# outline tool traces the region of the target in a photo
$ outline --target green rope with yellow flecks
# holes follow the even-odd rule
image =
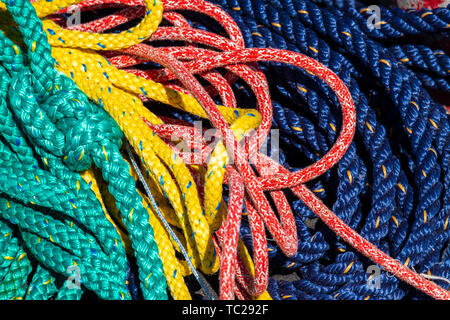
[[[2,136],[0,143],[0,221],[9,234],[0,237],[0,247],[8,251],[0,259],[0,299],[15,298],[44,299],[54,295],[61,299],[80,297],[79,293],[70,292],[66,284],[57,288],[55,276],[68,277],[67,271],[74,266],[78,267],[81,286],[96,293],[102,299],[130,299],[126,284],[126,256],[117,231],[106,218],[94,194],[77,173],[89,169],[93,163],[100,169],[112,195],[116,198],[117,207],[124,213],[123,221],[129,233],[138,266],[142,292],[145,299],[167,299],[166,282],[153,233],[142,199],[137,192],[134,180],[129,174],[130,168],[119,152],[122,134],[116,123],[99,107],[89,102],[87,97],[77,88],[73,81],[55,70],[50,48],[40,20],[27,0],[6,1],[6,7],[19,27],[27,53],[24,59],[20,48],[3,35],[0,35],[0,125]],[[4,243],[14,241],[17,247],[15,253]],[[38,264],[35,273],[30,277],[33,262]]]

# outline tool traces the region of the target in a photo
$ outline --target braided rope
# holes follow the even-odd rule
[[[149,222],[142,213],[144,209],[139,195],[126,186],[135,186],[132,179],[117,173],[128,172],[116,146],[110,142],[120,138],[120,133],[106,115],[88,103],[86,97],[77,90],[69,79],[55,72],[48,45],[39,20],[33,18],[33,10],[30,4],[24,1],[16,1],[6,6],[18,24],[22,33],[31,37],[24,40],[29,49],[28,54],[33,72],[20,69],[20,65],[13,64],[8,68],[12,70],[18,67],[21,72],[21,78],[13,77],[10,91],[12,104],[21,120],[21,126],[40,150],[52,155],[54,161],[65,153],[64,161],[70,168],[80,171],[87,169],[91,163],[91,156],[98,167],[102,169],[103,177],[108,181],[112,194],[121,194],[116,204],[123,210],[130,212],[136,211],[132,221],[126,223],[132,239],[140,236],[139,245],[134,247],[140,268],[141,282],[151,273],[153,277],[142,286],[145,298],[155,298],[160,299],[165,297],[165,283],[158,255],[158,251]],[[44,173],[39,174],[39,169],[35,169],[36,174],[18,164],[8,163],[8,158],[4,158],[6,168],[13,168],[17,174],[16,183],[6,182],[3,187],[4,191],[22,200],[33,199],[33,204],[46,206],[50,204],[53,209],[70,212],[78,209],[79,202],[74,202],[75,197],[69,194],[55,197],[55,191],[64,190],[61,186],[55,188],[50,184],[58,181]],[[83,284],[104,298],[126,298],[125,280],[119,280],[125,272],[112,271],[124,263],[116,264],[100,263],[106,270],[95,273],[91,260],[102,259],[103,248],[98,250],[92,249],[87,252],[72,253],[83,257],[83,263],[77,263],[83,276],[87,279]],[[45,266],[60,273],[64,273],[66,269],[76,258],[57,248],[64,243],[63,238],[73,237],[79,234],[72,230],[72,224],[64,229],[61,225],[52,235],[42,234],[46,239],[39,237],[25,229],[22,235],[29,248]],[[92,137],[87,136],[80,128],[88,128],[94,125],[105,136],[97,135],[97,151],[91,151],[95,143],[88,146],[82,138],[93,141]],[[27,92],[27,83],[34,74],[33,83],[42,103],[38,108],[35,101],[29,97],[17,95],[17,92]],[[60,130],[65,126],[76,145],[71,146],[69,140],[64,147],[64,136]],[[39,223],[21,223],[18,216],[14,216],[13,221],[23,227],[35,228]],[[42,122],[31,124],[29,120],[34,111],[40,113]],[[45,226],[59,225],[56,220],[42,219]],[[14,45],[7,53],[20,54],[19,48]],[[16,205],[11,202],[6,204],[8,211],[16,209]],[[115,239],[115,246],[108,247],[107,251],[117,251],[117,239]],[[30,210],[19,205],[17,213]],[[57,203],[59,199],[67,201],[70,206]],[[35,194],[43,186],[48,192]],[[81,120],[81,127],[77,127],[75,119]],[[66,105],[64,109],[60,107],[62,101]],[[12,172],[3,176],[11,178]],[[117,253],[111,256],[117,261]],[[58,97],[52,100],[51,93]],[[28,191],[28,187],[32,188],[33,192]]]
[[[162,180],[163,181],[165,182],[163,183],[168,185],[168,186],[165,191],[170,190],[173,192],[174,188],[170,188],[170,185],[167,183],[167,178],[166,181]],[[190,234],[189,229],[185,228],[185,231],[188,236]],[[235,113],[233,112],[232,116],[230,117],[236,117]],[[150,161],[150,163],[154,163],[157,161]],[[239,112],[244,112],[244,110],[239,110]],[[170,177],[171,176],[166,174],[166,176]],[[185,175],[178,175],[181,176],[185,177]],[[142,143],[140,145],[141,149],[142,147]],[[198,233],[201,234],[203,234],[203,232]],[[192,221],[195,221],[193,218]],[[177,165],[179,166],[179,162]],[[58,64],[61,65],[61,64],[62,63]],[[229,114],[231,115],[232,114],[228,113]],[[186,237],[186,238],[190,239],[187,237]],[[154,91],[149,91],[152,92]],[[117,101],[116,99],[115,102]],[[188,184],[187,182],[186,185]],[[211,266],[210,264],[209,267]],[[200,110],[202,110],[201,108]],[[106,66],[106,63],[105,64]],[[148,161],[147,162],[148,164]]]
[[[322,121],[320,125],[321,128],[325,134],[315,134],[315,128],[314,123],[312,123],[305,118],[299,117],[294,113],[292,118],[295,119],[292,124],[300,124],[300,126],[295,125],[293,126],[287,126],[291,132],[295,132],[296,137],[304,141],[304,147],[298,145],[299,148],[303,148],[310,159],[315,158],[314,160],[320,162],[320,157],[317,153],[325,153],[331,147],[331,143],[335,137],[336,129],[333,130],[333,126],[335,128],[336,123],[332,115],[327,115],[325,119],[327,118],[332,119],[330,122]],[[356,190],[350,197],[358,197],[359,194],[363,195],[367,192],[367,188],[362,184],[366,180],[364,177],[365,168],[362,161],[357,158],[356,149],[353,145],[349,147],[348,151],[345,156],[340,163],[338,172],[340,177],[345,177],[347,174],[347,179],[341,179],[342,183],[339,184],[340,188],[340,192],[342,195],[343,190]],[[279,186],[292,186],[294,191],[299,197],[304,199],[309,206],[315,208],[316,213],[319,212],[319,215],[332,226],[339,226],[340,220],[336,220],[331,214],[331,220],[327,220],[328,213],[327,209],[321,207],[321,203],[316,201],[318,198],[310,198],[311,194],[307,192],[306,188],[301,188],[301,185],[294,187],[298,181],[298,177],[302,177],[300,173],[294,182],[290,182],[286,181],[279,185],[271,186],[272,190]],[[405,188],[408,192],[410,188],[405,179],[405,174],[399,169],[399,164],[395,161],[396,159],[394,157],[394,165],[390,165],[386,162],[386,158],[382,156],[381,161],[381,166],[378,167],[379,172],[383,174],[385,180],[389,177],[390,181],[389,185],[393,186],[389,189],[392,189],[397,181],[404,181],[401,185],[399,182],[397,184],[402,192],[406,194]],[[340,68],[338,73],[346,83],[350,82],[353,85],[350,87],[352,95],[355,96],[355,91],[357,97],[362,97],[357,100],[357,104],[362,100],[364,105],[368,105],[364,100],[365,98],[362,92],[361,95],[357,86],[353,84],[354,82],[348,68],[352,68],[350,63],[345,60],[339,54],[334,56],[338,59],[331,60],[333,65],[338,61]],[[227,89],[224,91],[218,90],[221,95],[223,101],[225,105],[232,108],[225,108],[224,110],[230,111],[237,105],[234,99],[224,93],[226,90],[230,93],[231,87],[226,85],[226,81],[230,81],[230,78],[227,79],[220,76],[219,74],[210,73],[204,76],[213,86],[220,89],[224,84]],[[165,59],[159,56],[157,52],[149,56],[148,53],[144,53],[145,51],[145,47],[142,47],[144,51],[136,51],[133,47],[122,52],[132,54],[138,54],[142,53],[142,57],[155,61],[167,66],[174,71],[176,75],[185,67],[180,64],[177,64],[176,61],[170,59]],[[382,221],[380,223],[380,215],[375,214],[369,215],[368,221],[374,221],[376,216],[376,222],[375,226],[375,230],[371,227],[366,228],[367,224],[363,227],[363,235],[370,237],[374,235],[373,241],[377,243],[386,235],[387,237],[386,228],[382,228],[378,229],[380,224],[384,225],[388,219],[381,219]],[[343,208],[339,206],[339,202],[336,202],[336,208],[344,214],[344,218],[349,219],[349,222],[357,224],[359,218],[357,217],[361,215],[361,208],[358,204],[346,205],[350,201],[341,196]],[[365,275],[363,274],[363,270],[361,264],[355,263],[352,256],[346,255],[345,254],[341,256],[342,258],[346,257],[345,259],[335,262],[337,263],[341,263],[341,270],[345,275],[350,270],[356,269],[362,271],[358,274],[362,276],[359,277],[355,277],[355,281],[352,283],[362,283],[367,280]],[[398,191],[389,197],[388,203],[392,203],[396,202],[400,204],[401,208],[407,210],[411,213],[411,204],[410,197],[405,197]],[[201,63],[196,61],[191,63],[186,63],[186,70],[185,74],[189,76],[189,72],[193,73],[208,70],[208,68],[213,68],[214,64],[210,61],[210,65],[203,66],[200,68],[197,66]],[[220,215],[215,215],[219,212],[211,207],[207,212],[214,212],[212,218],[218,219],[216,223],[210,216],[207,217],[208,223],[213,230],[215,230],[220,220]],[[421,75],[421,79],[423,83],[427,86],[433,88],[440,86],[445,89],[445,82],[439,82],[435,83],[425,76],[427,75]],[[362,123],[357,127],[362,127],[365,131],[369,130],[372,134],[374,133],[373,126],[379,122],[374,117],[372,121],[359,122]],[[39,145],[43,144],[43,148],[46,150],[50,148],[50,152],[57,152],[57,147],[51,144],[46,142],[48,140],[37,137],[42,140],[38,140]],[[430,140],[431,139],[437,139],[439,145],[440,142],[441,149],[437,151],[441,154],[443,142],[445,147],[446,136],[442,135],[436,138],[436,135],[428,135],[426,139]],[[325,269],[315,268],[310,268],[304,272],[312,275],[317,274],[317,275],[330,272]],[[233,61],[237,62],[240,59],[231,60],[231,57],[224,54],[219,56],[219,65],[226,65],[229,61]],[[263,181],[263,187],[268,188],[270,183],[274,183],[278,179],[263,176],[259,181]],[[425,168],[426,170],[422,169],[422,174],[425,178],[432,173],[438,171],[439,167],[437,169],[431,165],[431,169],[430,167]],[[159,79],[162,81],[166,81],[172,79],[174,79],[170,72],[160,72]],[[246,202],[246,206],[250,213],[250,218],[254,219],[258,217],[256,211],[252,211],[252,207],[249,202]],[[227,126],[225,122],[220,123],[220,114],[218,113],[219,118],[213,118],[213,122],[216,121],[215,125],[220,128],[224,128]],[[270,113],[269,113],[263,109],[259,111],[261,111],[261,116],[263,120],[262,123],[263,124],[267,123],[264,119],[270,118]],[[204,99],[200,99],[199,93],[197,93],[197,98],[203,106],[210,106],[207,108],[211,108],[213,106],[209,102]],[[338,295],[342,293],[342,297],[354,297],[353,293],[345,290],[345,288],[339,292],[338,291]],[[194,93],[196,89],[192,89],[195,83],[189,82],[191,83],[184,81],[180,81]],[[201,52],[203,55],[200,60],[201,62],[208,61],[208,55],[211,54],[204,51],[196,51]],[[236,293],[240,298],[246,295],[242,292],[240,286],[242,285],[238,283],[238,287],[236,287]],[[417,150],[413,150],[410,155],[405,151],[405,155],[411,159],[416,158],[417,156]],[[208,192],[209,188],[205,194],[205,198],[210,197],[208,201],[217,201],[218,198],[216,194],[211,199],[211,195]],[[336,285],[340,285],[345,282],[337,281],[339,282],[332,282],[336,284],[328,285],[331,290],[336,290]],[[317,49],[312,50],[317,47],[317,41],[315,46],[308,46],[307,53],[312,52],[316,53]],[[321,90],[327,94],[329,94],[329,90],[323,84],[319,85],[320,90]],[[430,259],[426,259],[430,262],[427,263],[433,263],[430,261],[435,261],[439,258],[437,254],[431,254],[434,256]],[[436,124],[435,120],[437,119],[435,114],[435,117],[430,122],[433,127],[439,126],[442,124]],[[232,206],[229,210],[229,216],[236,212],[238,209]],[[245,171],[245,163],[242,167],[239,162],[237,167],[240,171],[244,169],[244,172],[249,173],[250,171]],[[426,213],[426,209],[424,212],[423,219],[426,224],[427,218],[430,219],[430,215]],[[441,237],[439,241],[440,243],[444,243],[446,238],[444,233],[441,232]],[[372,201],[374,201],[374,206],[383,198],[378,198],[374,196]],[[426,285],[430,285],[425,283],[420,279],[416,277],[413,282],[419,280],[415,284],[420,283]],[[154,127],[153,123],[149,123],[150,127],[160,134],[162,132]],[[203,109],[197,108],[196,111],[199,114],[205,116]],[[172,15],[167,19],[172,19],[172,21],[177,21],[179,17]],[[252,220],[251,228],[252,227],[259,224],[258,220]],[[381,180],[384,184],[384,179],[378,179],[376,184],[374,186],[378,185],[382,185]],[[383,250],[386,250],[385,243],[381,241],[379,244]],[[247,284],[247,289],[254,290],[255,284],[251,285]],[[446,166],[445,162],[441,162],[444,170],[448,170],[448,163]],[[136,85],[140,85],[137,83],[131,85],[136,87],[131,90],[137,93],[138,91]],[[261,229],[261,225],[251,232],[256,236],[258,228]],[[173,86],[169,86],[176,89],[181,92],[183,91],[181,87]],[[420,158],[429,165],[430,159],[426,158]],[[440,193],[439,187],[435,187],[432,192]],[[264,134],[265,130],[260,130],[259,133],[261,137],[265,137]],[[245,54],[242,50],[240,58],[245,60]],[[308,175],[306,175],[306,178],[300,178],[300,182],[306,182]],[[392,289],[396,287],[396,281],[390,281],[392,284]],[[293,284],[285,288],[289,290],[294,290]],[[250,54],[247,58],[247,61],[254,61]],[[55,174],[61,174],[61,169],[55,170]],[[216,160],[223,163],[226,163],[226,159]],[[402,220],[399,219],[404,227],[406,219]],[[325,197],[325,193],[321,195],[321,191],[317,191],[321,197]],[[393,237],[397,240],[405,237],[400,235],[399,237]],[[235,122],[232,126],[239,122],[239,117],[237,117]],[[374,252],[372,257],[379,255],[379,252]],[[272,23],[272,27],[279,28],[275,25],[280,23]],[[386,64],[390,66],[390,62],[385,59],[380,59],[386,61]],[[161,122],[156,119],[156,123],[158,123],[160,129],[163,128],[159,125]],[[265,284],[260,282],[261,288],[265,288]],[[141,86],[140,89],[146,96],[146,90],[143,90]],[[180,37],[185,39],[190,36],[183,35]],[[255,125],[251,125],[248,127],[256,126],[260,123],[256,121]],[[233,135],[226,135],[224,136],[232,139]],[[311,90],[313,93],[309,96],[314,98],[314,91],[315,90]],[[380,126],[383,137],[384,135],[383,128],[384,127]],[[347,235],[343,237],[348,240],[352,241]],[[214,108],[209,110],[209,116],[215,115],[210,113]],[[278,111],[279,109],[283,115],[284,110],[279,107]],[[314,36],[308,38],[314,42]],[[395,172],[395,175],[387,174],[389,172]],[[419,181],[419,183],[424,183],[422,177]],[[315,13],[315,6],[310,6]],[[189,99],[186,95],[185,102],[187,100],[189,105]],[[226,118],[226,111],[221,110]],[[380,160],[380,157],[375,155],[374,158]],[[121,60],[116,60],[116,62],[123,62],[122,57]],[[69,75],[73,77],[73,73],[71,70]],[[102,104],[103,102],[100,98],[98,103]],[[256,249],[255,244],[259,242],[254,242],[253,248]],[[399,269],[403,272],[407,271],[407,269]],[[361,292],[362,288],[356,288],[355,286],[355,290],[360,290]],[[173,54],[177,52],[183,52],[181,51],[175,51],[170,53]],[[397,104],[399,101],[394,99],[394,103]],[[432,149],[436,155],[437,157],[437,153],[435,149]],[[388,211],[388,214],[384,217],[386,217],[393,211]],[[283,92],[284,88],[277,88]],[[327,47],[322,45],[321,50]],[[312,111],[318,114],[317,109]],[[182,131],[185,129],[179,128],[176,129]],[[358,180],[354,179],[354,177],[361,178]],[[252,293],[259,292],[260,289],[255,289],[258,290]],[[219,187],[223,183],[220,180]],[[278,194],[274,190],[273,195]],[[360,76],[360,74],[355,74],[356,77]],[[413,79],[413,85],[417,85],[414,82],[415,80]],[[365,112],[370,114],[370,110]],[[222,154],[226,151],[222,149]],[[145,163],[145,159],[142,159],[143,163]],[[221,205],[217,207],[221,210]],[[398,221],[396,218],[397,226],[398,228]],[[248,279],[243,281],[248,283]],[[110,77],[107,73],[106,78]],[[193,109],[195,109],[195,103],[192,104],[194,105]],[[142,149],[142,143],[139,147]],[[444,150],[444,159],[446,158]],[[275,201],[277,198],[275,195],[274,199]],[[119,77],[117,77],[116,82],[118,81]],[[408,129],[411,130],[408,126],[407,130],[409,133]],[[223,176],[222,172],[219,177]],[[280,204],[283,202],[277,202],[276,203]],[[365,243],[363,242],[360,244],[365,245]],[[398,263],[395,268],[399,267]],[[284,119],[292,119],[287,117]],[[370,143],[374,143],[373,139]],[[415,146],[419,146],[421,142]],[[319,173],[323,173],[323,171],[319,171]],[[390,147],[387,147],[388,152]],[[399,242],[398,246],[402,245]],[[348,264],[345,267],[344,263]],[[259,266],[263,269],[265,267]],[[184,22],[178,22],[181,24]],[[84,66],[85,70],[86,68],[85,64]],[[135,74],[138,74],[137,70]],[[384,82],[383,85],[387,85]],[[306,91],[305,93],[309,91],[305,89]],[[150,116],[154,116],[151,113]],[[29,133],[33,133],[30,130]],[[312,147],[312,152],[311,149],[307,150]],[[249,154],[253,154],[250,151]],[[218,156],[221,153],[217,153]],[[165,185],[162,182],[161,185]],[[318,186],[321,186],[320,182]],[[407,260],[409,262],[409,256]],[[313,264],[317,266],[317,263]],[[289,295],[285,295],[286,298]],[[38,280],[39,276],[36,277]],[[268,52],[273,52],[269,50]],[[261,125],[260,127],[265,127]],[[357,174],[352,174],[355,172]],[[310,177],[312,177],[310,172]],[[302,224],[300,223],[300,228]],[[415,226],[413,226],[414,231]],[[325,104],[328,105],[328,102]],[[313,172],[314,170],[309,171]],[[354,180],[356,183],[353,183]],[[391,237],[391,234],[388,236]],[[184,53],[185,55],[188,53]],[[346,71],[342,71],[346,69]],[[366,110],[368,109],[366,106]],[[253,112],[253,116],[255,115]],[[383,139],[380,141],[384,141]],[[381,152],[378,154],[382,154]],[[282,170],[281,168],[278,170]],[[325,180],[327,179],[325,176]],[[318,188],[318,190],[322,188]],[[335,279],[331,281],[335,281]],[[257,52],[260,53],[261,51]],[[444,230],[445,232],[445,225]],[[265,250],[264,248],[261,249]],[[370,245],[369,248],[370,251]]]
[[[243,27],[244,23],[244,19],[240,25],[242,28],[244,35],[247,35],[246,40],[251,41],[255,41],[261,43],[261,38],[263,34],[267,40],[271,38],[278,41],[277,46],[281,43],[285,46],[288,45],[290,50],[294,47],[289,45],[289,42],[284,42],[284,43],[279,40],[283,39],[275,35],[281,31],[285,32],[288,26],[284,25],[281,27],[275,26],[276,22],[274,20],[264,20],[264,13],[258,16],[254,15],[250,12],[248,13],[252,14],[250,20],[249,18],[245,19],[245,24],[250,25],[259,23],[260,25],[259,27],[252,30],[248,30],[248,27]],[[363,120],[359,120],[358,123],[360,123],[366,133],[361,136],[365,137],[372,134],[376,131],[376,127],[373,120],[367,122]],[[400,174],[401,179],[398,182],[398,186],[401,187],[401,192],[399,192],[400,198],[406,199],[409,197],[405,197],[409,192],[409,195],[411,190],[405,182],[406,181],[403,174],[401,172]],[[238,15],[241,15],[243,12],[247,14],[248,10],[241,2],[240,6],[234,3],[229,5],[229,11],[231,14],[234,10],[235,14],[232,16],[237,19]],[[296,42],[298,46],[297,50],[301,49],[302,50],[306,50],[306,52],[310,52],[313,54],[315,53],[308,47],[319,48],[319,52],[326,52],[325,48],[307,43],[301,42],[300,41]],[[356,102],[356,106],[360,107],[362,101],[358,98],[355,98],[355,94],[352,89],[352,87],[349,87]],[[403,230],[404,230],[404,219],[403,222],[397,219],[399,218],[396,213],[395,215],[398,227],[398,221],[400,221],[400,227],[403,223]],[[329,65],[336,71],[336,61],[335,61]],[[298,29],[300,25],[296,24],[297,30],[296,36],[303,33]],[[270,25],[268,28],[271,29],[270,33],[264,31],[266,27],[263,25]],[[327,57],[323,55],[318,55],[319,59],[327,59]],[[292,36],[287,34],[284,39],[292,39]],[[267,12],[273,12],[273,8],[267,7]],[[289,18],[279,18],[280,20],[285,21],[289,21]],[[365,114],[358,108],[358,115]],[[388,171],[385,171],[386,173],[380,170],[382,175],[386,176]],[[268,22],[266,21],[274,21],[271,26]],[[283,74],[283,79],[287,77],[285,72]],[[382,219],[378,224],[373,224],[380,226],[382,222],[381,223]],[[417,104],[413,101],[411,104],[413,106]],[[442,221],[442,223],[445,223],[445,215]],[[325,119],[324,124],[329,125]],[[343,178],[339,181],[344,181],[347,179]],[[403,236],[402,236],[404,239],[405,234],[402,230]],[[446,132],[443,128],[440,132]],[[393,186],[397,186],[393,180]],[[236,10],[233,8],[240,8],[240,10]],[[430,151],[433,152],[434,148],[431,148]],[[256,20],[258,22],[253,22],[252,19]],[[346,77],[343,77],[343,80],[346,81]],[[388,165],[384,165],[385,168],[388,168]],[[338,73],[342,78],[342,74],[338,72]],[[396,238],[401,241],[401,237]],[[405,200],[402,200],[402,203],[405,203]],[[444,241],[439,243],[445,243],[445,238]],[[382,189],[386,188],[384,185]],[[308,90],[308,93],[312,90]],[[374,190],[377,190],[374,186]],[[368,221],[374,221],[378,219],[373,220]],[[354,177],[353,173],[351,176]],[[224,6],[226,5],[220,3]],[[385,203],[384,201],[383,199],[383,203]],[[301,38],[304,39],[304,37]],[[363,119],[365,118],[361,117]],[[379,134],[376,135],[379,136]],[[258,45],[259,46],[262,44]],[[266,45],[268,44],[263,44]],[[390,169],[385,169],[388,170]],[[395,228],[395,223],[394,226]]]

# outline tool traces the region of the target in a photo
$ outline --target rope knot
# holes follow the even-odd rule
[[[103,148],[108,148],[112,144],[120,148],[121,143],[122,133],[119,127],[113,119],[102,109],[90,102],[86,96],[75,86],[74,82],[65,76],[61,74],[55,79],[61,83],[61,87],[54,85],[53,95],[46,99],[44,104],[46,112],[53,121],[58,129],[65,134],[64,160],[69,169],[76,171],[82,171],[87,169],[91,166],[92,160],[92,155],[101,153]]]
[[[66,164],[71,170],[80,171],[86,170],[91,166],[92,160],[92,156],[101,154],[104,148],[110,148],[112,142],[118,149],[121,144],[122,133],[120,129],[113,119],[108,116],[103,110],[97,108],[96,112],[90,113],[82,119],[70,118],[65,118],[60,121],[61,127],[67,127],[65,151],[66,156],[64,159]]]
[[[33,91],[31,70],[25,68],[20,72],[12,77],[9,89],[9,96],[10,104],[21,123],[23,128],[36,145],[58,157],[62,157],[69,169],[76,171],[82,171],[87,169],[91,166],[93,153],[108,147],[111,143],[119,147],[121,143],[122,133],[115,121],[103,110],[91,103],[88,99],[75,85],[70,79],[61,74],[57,74],[52,84],[44,95],[40,97]]]

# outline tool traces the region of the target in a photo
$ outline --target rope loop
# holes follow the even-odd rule
[[[61,120],[61,127],[67,127],[67,136],[72,138],[66,142],[65,151],[66,156],[65,162],[69,169],[80,172],[86,170],[91,166],[93,152],[101,153],[104,146],[111,144],[119,150],[121,143],[121,139],[123,135],[120,129],[114,121],[110,118],[105,116],[105,112],[99,109],[97,112],[89,114],[88,117],[83,118],[81,121],[75,118],[65,118]]]
[[[12,108],[20,119],[23,128],[35,144],[58,157],[64,157],[64,161],[70,170],[79,172],[89,169],[92,163],[91,153],[112,143],[117,149],[121,146],[122,132],[114,120],[108,116],[106,112],[89,102],[85,95],[79,90],[71,80],[62,75],[58,77],[64,84],[56,85],[53,94],[42,100],[37,99],[34,94],[32,86],[32,73],[27,67],[12,77],[8,93]]]
[[[21,125],[25,132],[36,145],[59,157],[62,157],[65,144],[65,136],[50,120],[47,115],[40,106],[34,92],[32,85],[32,75],[30,70],[24,67],[21,71],[16,73],[12,76],[8,92],[8,96],[12,110],[20,120]]]

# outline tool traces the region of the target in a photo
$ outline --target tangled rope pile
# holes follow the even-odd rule
[[[2,146],[2,199],[1,226],[5,236],[0,243],[2,255],[1,298],[78,299],[84,291],[92,291],[102,299],[167,298],[166,285],[174,299],[191,299],[191,293],[184,278],[192,273],[210,298],[214,297],[197,273],[219,274],[220,299],[290,299],[398,299],[415,294],[413,287],[436,299],[448,299],[449,260],[448,256],[449,178],[449,122],[444,108],[429,97],[428,90],[448,91],[449,58],[443,51],[436,55],[427,45],[393,45],[386,51],[380,42],[431,31],[446,34],[450,19],[449,9],[414,13],[386,9],[381,29],[368,29],[366,11],[338,3],[317,4],[310,1],[216,1],[235,19],[213,4],[200,0],[126,0],[88,0],[76,5],[82,13],[117,8],[110,13],[79,25],[67,26],[69,5],[82,1],[38,1],[14,0],[5,3],[7,11],[0,11],[0,28],[6,32],[2,38]],[[280,164],[261,151],[271,137],[272,122],[281,131]],[[299,280],[289,281],[268,279],[273,270],[298,270]],[[382,267],[379,287],[368,285],[373,276],[365,270],[373,262]],[[74,266],[78,268],[83,290],[74,288],[65,279]],[[138,269],[138,287],[130,283],[129,259],[135,259]],[[136,161],[131,151],[120,153],[122,131],[140,161]],[[193,121],[203,119],[202,124],[218,129],[209,137]],[[394,114],[376,114],[384,108],[397,110]],[[179,109],[175,111],[156,106],[156,102]],[[324,224],[309,225],[316,215]],[[128,24],[142,17],[136,26],[126,30]],[[265,228],[274,240],[267,241]],[[196,152],[183,152],[183,145]],[[335,187],[338,193],[328,194]]]

